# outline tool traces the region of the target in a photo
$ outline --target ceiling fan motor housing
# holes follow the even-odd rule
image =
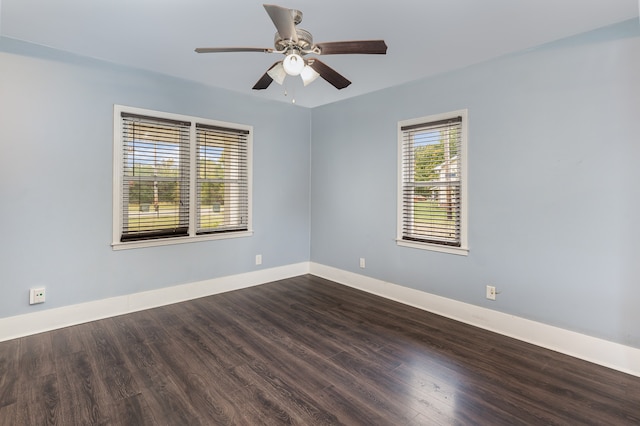
[[[283,39],[278,32],[275,33],[274,42],[275,49],[278,51],[286,51],[292,49],[296,49],[302,51],[310,50],[313,45],[313,38],[310,32],[306,30],[300,28],[296,28],[296,33],[298,38],[298,42],[294,44],[293,40]]]

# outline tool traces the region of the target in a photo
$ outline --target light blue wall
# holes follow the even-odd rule
[[[640,348],[640,30],[635,20],[440,76],[312,110],[311,261],[473,304]],[[395,244],[396,221],[397,121],[465,108],[469,111],[469,255],[465,257],[400,247]],[[486,284],[495,285],[500,293],[495,303],[484,298]],[[366,269],[359,269],[358,258],[366,257]]]
[[[147,72],[142,72],[7,39],[0,40],[0,317],[4,317],[256,270],[309,261],[309,189],[310,111],[282,103],[257,101],[253,98]],[[245,124],[254,125],[253,237],[112,252],[112,189],[113,103]],[[41,285],[47,287],[47,303],[28,307],[28,288]],[[254,266],[256,254],[263,254],[263,266]]]

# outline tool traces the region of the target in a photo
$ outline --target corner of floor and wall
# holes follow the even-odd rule
[[[298,276],[309,274],[411,306],[474,326],[629,374],[640,377],[640,349],[627,346],[557,327],[431,294],[348,271],[312,262],[301,263],[186,284],[52,309],[0,319],[0,342],[29,335],[175,303],[251,287]]]

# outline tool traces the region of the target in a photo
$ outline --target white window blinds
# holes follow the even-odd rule
[[[121,242],[188,235],[189,223],[189,140],[190,122],[150,117],[122,112],[122,223]]]
[[[248,230],[248,161],[247,140],[249,132],[245,130],[234,129],[196,123],[197,155],[197,233],[201,234]]]
[[[456,116],[446,119],[402,126],[400,127],[402,148],[401,171],[401,209],[402,221],[400,238],[403,240],[454,247],[462,247],[461,228],[461,213],[463,172],[462,161],[462,117]]]
[[[117,250],[252,236],[251,200],[252,192],[252,126],[119,105],[114,105],[114,133],[113,238],[112,247]]]

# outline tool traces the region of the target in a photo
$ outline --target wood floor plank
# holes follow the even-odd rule
[[[21,400],[17,405],[16,420],[15,424],[34,425],[53,425],[64,424],[60,404],[60,398],[56,374],[49,374],[51,375],[37,377],[32,380],[29,387],[22,396]]]
[[[193,353],[199,360],[204,365],[212,371],[222,371],[229,370],[237,366],[251,361],[251,357],[246,351],[242,345],[230,337],[233,335],[233,329],[218,330],[214,323],[208,321],[208,319],[196,314],[191,323],[185,325],[177,331],[183,344],[189,346]]]
[[[227,376],[211,376],[204,374],[190,373],[185,379],[186,389],[185,391],[188,399],[192,406],[197,407],[200,416],[205,424],[228,425],[241,423],[246,414],[247,404],[240,405],[236,403],[237,394],[249,386],[243,384],[236,387],[228,387],[224,382],[230,381]],[[230,372],[228,376],[234,376],[233,381],[240,383],[243,379]]]
[[[15,403],[7,404],[0,407],[0,426],[13,426],[15,425],[24,424],[24,422],[18,422],[18,404],[16,401]]]
[[[108,409],[109,401],[103,386],[100,382],[98,371],[94,368],[95,364],[88,353],[84,351],[68,354],[63,361],[59,359],[57,374],[60,393],[60,401],[62,417],[67,424],[107,424],[109,420],[109,413]]]
[[[162,424],[162,421],[158,421],[154,418],[153,413],[145,399],[144,395],[142,393],[114,401],[111,406],[110,411],[114,415],[110,424],[117,425],[153,426],[154,425]]]
[[[140,388],[124,360],[124,354],[115,342],[115,338],[108,330],[109,325],[108,321],[94,323],[92,328],[80,333],[91,359],[95,361],[95,368],[102,382],[105,386],[107,394],[114,400],[125,399],[140,393]]]
[[[344,351],[350,351],[359,356],[366,357],[369,352],[376,352],[387,343],[384,338],[374,331],[368,329],[355,326],[352,320],[335,315],[327,315],[327,311],[336,305],[330,302],[314,303],[306,303],[310,293],[300,293],[293,291],[286,291],[286,286],[263,287],[261,294],[256,292],[255,309],[261,311],[261,317],[289,328],[284,331],[288,334],[294,334],[301,337],[295,339],[301,342],[304,337],[306,345],[329,357]],[[333,347],[331,352],[323,352],[326,347]],[[279,293],[286,293],[286,298],[278,297]]]
[[[53,356],[51,333],[42,333],[25,337],[20,339],[20,361],[19,370],[23,378],[33,378],[48,375],[54,373],[56,368]]]
[[[155,420],[167,424],[201,424],[201,419],[189,403],[186,395],[175,382],[170,367],[164,363],[162,353],[157,353],[157,348],[162,346],[171,339],[160,325],[153,324],[146,313],[138,313],[130,317],[121,317],[116,320],[121,330],[126,330],[120,335],[116,336],[116,344],[126,356],[126,365],[138,383]]]
[[[251,304],[244,295],[234,295],[236,303],[227,307],[230,313],[236,317],[245,319],[244,323],[252,320],[254,328],[262,335],[268,335],[273,339],[285,345],[291,340],[290,336],[296,336],[295,341],[328,358],[345,349],[332,338],[320,340],[318,330],[314,330],[313,327],[308,327],[304,320],[296,316],[289,308],[283,311],[286,312],[286,320],[280,315],[282,308],[275,307],[265,300],[264,304],[272,308],[264,308],[258,304]],[[273,327],[275,323],[278,327]]]
[[[373,400],[377,405],[376,410],[387,415],[392,409],[380,403],[384,398],[373,395],[363,385],[356,383],[353,389],[351,387],[355,381],[345,371],[337,368],[325,357],[317,355],[311,350],[299,349],[293,352],[297,357],[292,358],[288,347],[284,343],[277,352],[275,344],[280,344],[282,339],[273,339],[274,331],[265,331],[254,322],[250,327],[240,328],[232,335],[237,336],[250,336],[244,343],[246,349],[253,351],[255,361],[249,365],[254,371],[262,377],[269,377],[275,375],[269,371],[276,371],[280,378],[292,383],[305,383],[304,388],[299,393],[310,391],[315,393],[335,382],[343,391],[354,392],[370,404]],[[404,409],[397,410],[398,418],[407,421],[404,417]],[[264,353],[264,345],[271,348],[270,353]],[[321,342],[325,340],[320,335],[316,338]],[[297,334],[292,330],[292,336],[297,338]],[[264,316],[260,315],[261,321]]]
[[[242,419],[234,424],[245,425],[259,425],[272,426],[302,424],[295,418],[291,417],[286,407],[280,405],[279,401],[274,400],[269,393],[260,388],[256,385],[250,385],[239,390],[234,396],[242,401],[246,410],[243,414]]]
[[[16,339],[11,341],[0,344],[0,408],[17,403],[18,393],[18,385],[20,374],[19,370],[20,350],[20,340]]]
[[[155,424],[180,425],[204,425],[199,415],[194,414],[193,408],[186,401],[186,397],[181,393],[179,388],[170,380],[166,380],[163,385],[146,388],[142,393],[147,400],[150,412],[154,419]]]
[[[91,324],[82,324],[77,326],[67,327],[51,331],[52,348],[54,360],[56,360],[67,355],[85,350],[85,347],[81,339],[82,331],[91,327]]]
[[[292,382],[304,382],[306,387],[311,390],[319,390],[330,384],[326,376],[315,374],[313,366],[324,364],[326,357],[317,354],[300,342],[294,345],[282,344],[276,340],[275,343],[271,340],[273,335],[261,333],[259,329],[255,329],[242,325],[238,325],[230,336],[240,345],[249,357],[247,364],[257,371],[276,371],[283,377]]]
[[[385,418],[377,409],[372,409],[367,398],[363,398],[355,392],[350,390],[345,393],[344,386],[340,386],[340,390],[335,385],[330,385],[314,394],[318,400],[327,410],[335,415],[340,422],[337,424],[356,425],[386,425]]]
[[[272,283],[139,312],[0,343],[0,426],[29,424],[182,425],[310,425],[333,424],[356,425],[538,425],[598,424],[607,425],[640,425],[640,378],[582,361],[310,275],[304,275]]]
[[[351,388],[359,390],[365,390],[368,397],[377,399],[375,406],[384,407],[381,414],[385,417],[385,424],[407,424],[420,412],[433,414],[434,410],[441,416],[450,410],[450,406],[446,401],[431,397],[428,393],[423,392],[418,388],[412,388],[396,377],[395,370],[390,370],[385,367],[388,361],[377,359],[373,356],[365,360],[358,358],[346,351],[331,358],[331,362],[353,377],[353,384],[344,389],[338,388],[343,392]]]
[[[262,398],[268,398],[271,405],[279,407],[280,416],[295,424],[306,424],[323,425],[338,424],[338,419],[330,412],[318,406],[315,400],[305,389],[304,383],[294,383],[262,365],[257,369],[255,364],[237,367],[233,370],[241,377],[252,383],[251,388],[258,389]]]
[[[229,390],[248,386],[250,384],[230,373],[221,365],[209,362],[209,357],[200,353],[203,347],[199,339],[196,344],[187,337],[186,339],[183,333],[167,341],[156,341],[151,344],[160,361],[165,365],[174,382],[180,391],[185,397],[185,405],[189,404],[189,409],[195,412],[204,420],[225,424],[237,414],[230,403],[228,398]],[[187,325],[175,325],[175,330],[182,332]],[[194,336],[191,332],[188,336]],[[148,315],[154,316],[153,312]]]

